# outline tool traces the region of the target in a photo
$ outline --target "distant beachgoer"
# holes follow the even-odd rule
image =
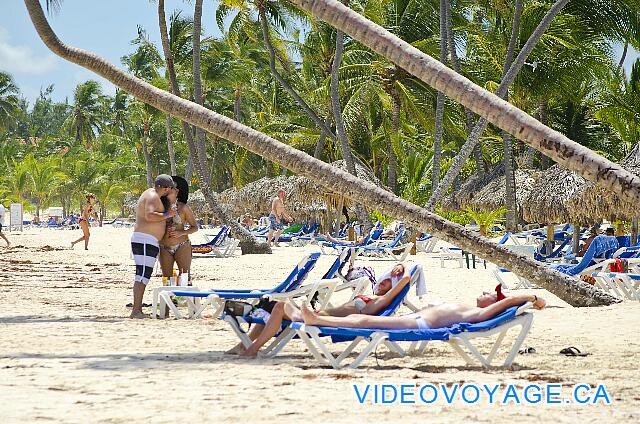
[[[270,223],[267,242],[270,247],[273,239],[274,241],[274,245],[278,247],[278,240],[284,228],[283,221],[293,222],[293,218],[287,214],[285,206],[286,193],[284,189],[278,189],[277,196],[272,199],[272,209],[269,218]],[[273,236],[275,231],[275,239]]]
[[[246,213],[243,217],[241,221],[241,225],[242,225],[249,230],[253,228],[255,226],[255,222],[252,216],[248,213]]]
[[[597,236],[600,234],[600,230],[598,226],[593,226],[590,230],[590,237],[587,238],[581,248],[578,254],[580,257],[584,256],[586,252],[595,238]]]
[[[328,233],[323,236],[330,242],[337,244],[346,245],[359,245],[363,244],[366,239],[367,235],[368,234],[362,234],[362,236],[356,240],[354,241],[343,240],[337,239],[333,237]]]
[[[79,224],[83,232],[83,236],[76,240],[70,243],[72,250],[76,244],[84,240],[85,250],[88,250],[88,246],[90,235],[90,228],[89,219],[92,217],[97,217],[93,209],[95,202],[95,195],[89,193],[86,197],[86,205],[82,212],[82,215],[79,221]]]
[[[610,236],[615,236],[615,231],[613,227],[608,227],[605,231],[605,235]]]
[[[172,277],[174,262],[177,266],[180,273],[188,273],[191,280],[191,273],[190,268],[192,260],[192,249],[190,240],[188,236],[198,231],[197,223],[194,215],[187,203],[189,192],[189,187],[187,182],[184,178],[177,176],[172,176],[173,181],[177,184],[175,188],[171,188],[166,197],[167,202],[163,202],[166,210],[171,209],[175,204],[177,213],[166,221],[166,228],[164,236],[159,242],[160,248],[159,260],[162,269],[163,277]],[[185,224],[188,224],[189,229],[185,229]]]
[[[144,293],[154,268],[159,251],[159,240],[164,237],[166,226],[166,220],[176,215],[176,210],[172,208],[166,209],[162,202],[161,198],[167,195],[176,185],[170,175],[160,174],[155,179],[154,187],[143,192],[138,201],[136,209],[136,222],[131,239],[131,247],[136,267],[133,291],[133,307],[130,318],[145,318],[149,316],[142,313],[142,302]]]
[[[5,212],[6,209],[2,203],[0,203],[0,237],[6,241],[8,247],[9,245],[10,247],[10,242],[4,234],[2,230],[3,230],[3,227]]]

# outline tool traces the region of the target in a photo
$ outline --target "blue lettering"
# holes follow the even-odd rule
[[[584,389],[588,395],[588,394],[590,390],[590,386],[585,384],[579,384],[574,387],[574,399],[577,403],[582,404],[588,403],[591,399],[590,395],[585,398],[581,398],[579,394],[579,389]]]
[[[379,388],[378,384],[374,385],[374,404],[379,404],[378,394]]]
[[[382,391],[381,395],[382,401],[381,403],[384,404],[394,403],[396,401],[397,397],[397,389],[395,385],[383,384],[381,387]],[[388,393],[387,389],[391,389],[393,394],[393,398],[388,400],[386,394]]]
[[[483,385],[484,388],[487,392],[489,396],[489,404],[493,404],[494,402],[493,397],[499,387],[497,384],[493,386],[493,390],[490,390],[489,386],[485,385]]]
[[[360,391],[358,386],[357,384],[353,384],[353,387],[356,393],[356,395],[360,404],[363,404],[365,400],[367,395],[370,388],[370,386],[368,383],[365,387],[367,388],[363,391],[365,392],[361,395],[360,396]]]
[[[605,403],[608,405],[612,404],[609,396],[604,385],[600,384],[601,385],[598,385],[596,389],[596,393],[594,396],[593,400],[593,404],[596,404],[601,397],[604,398]]]
[[[415,396],[415,385],[404,384],[400,386],[400,403],[403,404],[414,404],[416,403],[415,399],[411,398],[412,399],[408,399],[406,398]]]
[[[446,400],[448,404],[451,404],[459,386],[458,384],[454,384],[453,386],[453,390],[451,394],[449,394],[447,386],[441,383],[441,387],[444,393],[445,397]]]
[[[562,401],[559,397],[561,394],[560,390],[562,386],[559,384],[547,384],[546,387],[546,403],[549,404],[560,404]],[[558,389],[558,391],[552,391],[552,389]]]
[[[462,390],[461,394],[464,401],[469,404],[472,404],[477,403],[480,397],[480,392],[479,388],[475,385],[465,385]],[[468,389],[472,389],[475,390],[475,398],[472,400],[468,399],[466,395]]]
[[[520,404],[521,402],[518,396],[514,386],[510,384],[507,389],[505,393],[504,397],[502,401],[503,404],[506,404],[511,400],[517,404]]]
[[[532,404],[536,404],[540,402],[541,402],[542,397],[540,385],[532,384],[527,386],[526,386],[524,390],[524,398],[528,403]],[[530,392],[533,390],[537,391],[536,392],[536,393],[531,394]]]
[[[434,403],[437,400],[438,396],[438,391],[437,387],[431,384],[427,384],[427,385],[422,386],[419,393],[420,398],[423,403],[428,404]],[[431,389],[432,393],[432,398],[429,400],[425,399],[424,394],[426,388],[427,390],[427,388]]]

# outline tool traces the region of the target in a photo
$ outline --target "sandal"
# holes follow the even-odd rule
[[[533,347],[527,347],[527,348],[519,350],[518,353],[521,354],[533,354],[537,353],[536,349]]]
[[[566,356],[579,356],[583,357],[588,355],[590,354],[586,352],[582,352],[577,348],[573,346],[562,349],[559,353]]]
[[[149,307],[153,306],[150,304],[144,303],[143,302],[142,307]],[[129,303],[125,306],[132,309],[133,305],[132,303]]]

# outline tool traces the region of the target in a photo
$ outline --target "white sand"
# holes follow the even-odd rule
[[[0,319],[0,423],[62,422],[67,423],[161,422],[315,422],[360,422],[376,420],[387,422],[509,422],[516,418],[531,422],[640,422],[640,397],[638,393],[640,346],[638,326],[640,305],[630,302],[604,308],[574,309],[542,289],[533,292],[548,299],[549,309],[535,313],[533,328],[524,345],[536,347],[538,354],[518,356],[512,369],[485,370],[469,366],[445,343],[433,343],[423,357],[396,358],[382,347],[357,370],[336,370],[320,366],[298,341],[294,341],[275,359],[245,360],[223,355],[237,340],[225,323],[217,320],[129,320],[126,304],[131,302],[132,263],[129,257],[130,229],[94,228],[89,251],[67,249],[68,243],[80,235],[80,231],[54,230],[30,230],[23,233],[7,233],[15,247],[0,250],[2,301]],[[531,383],[605,384],[613,405],[467,405],[463,403],[426,405],[358,405],[352,385],[369,383],[428,384],[513,384],[520,389]],[[270,287],[283,278],[300,258],[312,248],[279,247],[273,255],[194,260],[193,278],[201,288]],[[489,290],[496,284],[487,270],[459,270],[452,261],[443,270],[435,257],[423,254],[411,258],[425,266],[428,282],[428,301],[439,300],[473,302],[480,290]],[[562,356],[557,353],[566,346],[576,346],[592,355],[580,358]],[[321,276],[335,257],[322,257],[310,278]],[[393,262],[364,260],[380,272]],[[161,284],[156,276],[149,287]],[[149,290],[144,302],[152,303]]]

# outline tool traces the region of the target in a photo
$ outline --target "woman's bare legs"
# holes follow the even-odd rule
[[[248,334],[248,336],[252,341],[256,340],[260,333],[261,333],[265,326],[259,324],[255,324]],[[243,343],[239,342],[238,344],[231,349],[224,353],[231,354],[238,354],[244,352],[246,349]]]
[[[304,304],[301,311],[305,324],[312,325],[336,327],[357,328],[403,329],[413,329],[418,328],[416,319],[414,314],[406,316],[391,317],[381,316],[374,316],[354,314],[344,317],[322,316],[310,309]]]
[[[88,224],[85,220],[80,223],[80,226],[83,232],[83,236],[76,240],[71,243],[71,248],[72,248],[79,242],[84,240],[85,242],[85,250],[88,250],[88,244],[89,236],[90,236]]]
[[[239,354],[239,356],[252,358],[257,356],[258,350],[280,330],[283,318],[284,318],[284,303],[278,301],[272,310],[272,311],[269,319],[263,329],[258,336],[248,348]]]

